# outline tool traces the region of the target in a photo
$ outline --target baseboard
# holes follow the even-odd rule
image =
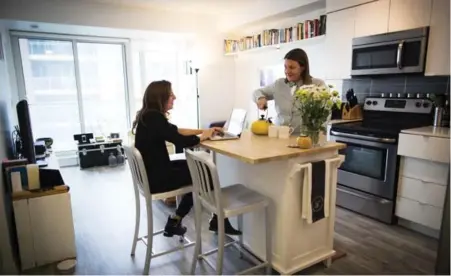
[[[438,230],[433,229],[423,225],[410,221],[400,218],[398,218],[398,225],[399,225],[405,228],[409,229],[427,236],[438,240],[439,239],[440,231]]]

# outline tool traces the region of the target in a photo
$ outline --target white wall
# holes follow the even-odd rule
[[[9,82],[9,76],[7,68],[6,60],[0,58],[0,161],[8,156],[9,147],[11,146],[10,142],[11,132],[11,116],[12,112],[11,107],[11,92]],[[13,262],[12,250],[10,242],[9,227],[7,217],[5,202],[5,190],[3,181],[3,177],[0,177],[0,274],[13,274],[17,273],[15,266]],[[6,45],[8,41],[6,37],[6,30],[0,27],[0,35],[2,38],[3,45]]]

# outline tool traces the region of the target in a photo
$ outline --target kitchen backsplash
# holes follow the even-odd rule
[[[360,103],[368,96],[378,96],[382,93],[388,94],[389,93],[411,93],[415,94],[419,93],[426,94],[442,94],[449,93],[450,89],[450,76],[430,76],[410,75],[408,76],[388,76],[366,77],[357,77],[343,80],[343,91],[342,96],[343,100],[346,100],[345,96],[347,90],[353,88],[353,89]]]

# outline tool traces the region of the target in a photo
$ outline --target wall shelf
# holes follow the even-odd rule
[[[312,44],[316,44],[321,43],[325,40],[326,35],[322,35],[318,36],[306,39],[298,40],[290,42],[263,46],[245,50],[230,53],[226,53],[223,55],[228,56],[237,56],[243,54],[261,52],[267,50],[275,49],[276,50],[283,48],[297,46],[295,47],[300,47]]]

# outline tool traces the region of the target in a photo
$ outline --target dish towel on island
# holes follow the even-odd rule
[[[303,164],[296,164],[292,173],[303,172],[301,180],[302,198],[301,213],[303,218],[310,224],[319,220],[329,217],[330,205],[330,167],[331,169],[330,162],[322,161]]]

